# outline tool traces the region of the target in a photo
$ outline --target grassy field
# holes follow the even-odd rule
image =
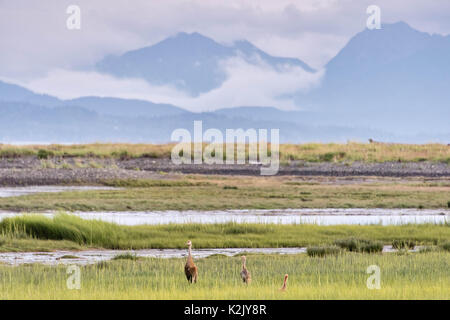
[[[194,285],[188,285],[183,272],[185,259],[157,259],[117,260],[81,268],[81,290],[69,290],[65,284],[69,276],[64,266],[50,267],[39,265],[28,265],[16,267],[0,266],[0,299],[190,299],[357,299],[450,299],[450,252],[437,252],[406,254],[368,254],[348,253],[320,258],[304,255],[248,255],[247,266],[252,274],[252,282],[247,288],[241,281],[239,275],[241,266],[239,257],[229,257],[217,256],[196,260],[199,271],[199,282]],[[367,279],[370,275],[365,272],[370,265],[380,266],[381,289],[369,290],[366,285]],[[285,273],[289,274],[287,292],[279,292]]]
[[[374,183],[354,183],[350,180],[341,184],[330,181],[318,182],[305,181],[294,177],[238,177],[204,176],[179,176],[172,180],[107,181],[105,185],[123,187],[119,190],[97,190],[56,193],[45,193],[9,198],[0,198],[0,210],[22,211],[33,212],[51,210],[80,211],[140,211],[163,210],[208,210],[233,209],[330,208],[450,208],[450,186],[449,182],[431,183],[418,181],[400,182],[381,180]]]
[[[412,240],[418,244],[441,245],[450,239],[450,224],[416,224],[391,226],[371,225],[364,226],[354,225],[322,226],[305,224],[295,225],[253,224],[237,224],[233,223],[204,225],[200,224],[123,226],[95,220],[85,220],[71,215],[61,214],[52,219],[37,215],[8,218],[0,222],[0,251],[21,251],[21,245],[28,250],[32,249],[33,244],[41,250],[46,244],[51,249],[57,248],[59,243],[61,249],[72,248],[79,249],[91,247],[113,249],[174,248],[184,248],[187,239],[192,239],[195,248],[284,247],[298,247],[333,244],[337,240],[353,237],[381,241],[385,244],[391,244],[393,240]]]
[[[350,142],[346,144],[338,144],[332,143],[284,144],[280,145],[280,160],[284,162],[294,160],[300,160],[314,162],[349,162],[358,161],[373,162],[402,161],[406,162],[429,161],[450,163],[450,147],[443,144],[424,144],[420,145],[404,144],[362,143]],[[122,159],[143,157],[152,158],[169,158],[174,144],[153,145],[149,144],[93,144],[71,145],[41,145],[19,146],[0,144],[0,157],[9,158],[24,156],[37,156],[44,159],[50,157],[85,157],[118,158]]]
[[[185,248],[186,239],[192,239],[195,250],[203,248],[256,247],[304,247],[329,254],[324,257],[301,255],[248,255],[248,267],[252,273],[253,283],[246,288],[239,279],[240,257],[217,256],[196,260],[200,273],[199,283],[189,286],[183,274],[184,259],[146,259],[125,255],[117,259],[81,268],[81,290],[70,290],[65,286],[68,276],[66,266],[50,267],[36,264],[13,267],[0,265],[0,299],[450,299],[450,224],[429,224],[392,226],[370,225],[366,226],[348,225],[329,226],[307,225],[218,224],[210,225],[190,224],[186,225],[122,226],[99,221],[85,220],[61,213],[52,219],[33,214],[0,221],[0,252],[103,249]],[[102,181],[104,185],[122,187],[118,190],[106,190],[47,193],[0,199],[0,210],[39,212],[47,210],[80,211],[218,210],[223,209],[342,208],[431,208],[448,209],[450,205],[450,183],[444,179],[435,181],[365,178],[316,178],[306,180],[300,177],[237,177],[161,174],[163,180],[130,180]],[[343,144],[281,145],[281,161],[340,162],[430,161],[450,163],[450,147],[443,145],[414,145],[349,143]],[[173,145],[92,144],[88,145],[14,146],[0,145],[0,158],[31,156],[44,160],[56,157],[102,158],[125,159],[142,157],[153,158],[168,158]],[[340,250],[334,245],[350,238],[356,238],[388,245],[405,243],[432,246],[431,250],[414,253],[357,253]],[[372,264],[381,268],[381,290],[370,290],[366,287],[367,269]],[[288,290],[283,293],[278,291],[285,273],[289,273]]]

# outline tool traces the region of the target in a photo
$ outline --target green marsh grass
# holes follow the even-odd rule
[[[139,257],[135,254],[128,252],[129,253],[119,254],[117,255],[112,258],[112,260],[131,260],[135,261],[139,259]]]
[[[36,246],[42,246],[41,241],[50,241],[53,249],[60,240],[65,247],[68,242],[80,247],[94,247],[112,249],[176,248],[184,248],[186,239],[192,239],[195,248],[278,247],[299,247],[323,245],[333,245],[337,240],[353,237],[367,240],[357,242],[357,251],[378,251],[382,244],[390,244],[395,240],[401,240],[405,241],[413,238],[424,244],[442,244],[450,239],[450,224],[418,224],[396,225],[346,225],[324,226],[308,224],[290,225],[262,224],[240,224],[236,223],[214,224],[180,224],[125,226],[96,220],[87,220],[68,214],[59,214],[52,218],[39,215],[25,215],[3,219],[0,223],[0,234],[5,240],[4,246],[0,250],[6,251],[4,247],[12,248],[14,240],[19,249],[21,240],[29,246],[33,238],[36,242]]]
[[[414,240],[413,240],[407,239],[409,240],[394,240],[392,243],[392,247],[395,249],[414,249],[417,244],[418,243]]]
[[[379,241],[366,239],[363,239],[352,237],[345,239],[339,239],[335,241],[335,244],[341,248],[345,249],[352,252],[369,252],[367,253],[381,252],[383,249],[383,243]],[[395,239],[393,242],[405,241],[403,240],[399,240]]]
[[[0,210],[36,212],[49,210],[80,211],[146,211],[169,210],[200,210],[249,209],[319,208],[437,208],[448,210],[447,205],[450,189],[449,185],[408,183],[395,183],[389,182],[369,183],[333,184],[327,182],[311,184],[294,177],[262,177],[180,176],[175,175],[161,180],[144,179],[140,180],[115,180],[103,181],[104,185],[121,188],[117,190],[96,190],[54,193],[42,193],[9,198],[0,198]]]
[[[445,242],[442,246],[443,249],[450,252],[450,241],[446,241],[448,242]]]
[[[450,299],[450,253],[443,251],[406,255],[384,254],[371,255],[356,253],[346,253],[334,256],[316,257],[309,257],[305,254],[295,255],[252,255],[247,257],[247,266],[252,274],[252,283],[248,287],[242,284],[239,274],[241,266],[241,257],[226,257],[218,256],[195,260],[199,270],[199,282],[194,285],[188,285],[183,270],[185,259],[163,259],[117,260],[89,266],[81,267],[81,290],[70,290],[66,288],[67,275],[65,266],[24,265],[16,267],[0,266],[0,299],[186,299],[190,300],[203,299],[381,299]],[[369,290],[366,286],[368,275],[366,271],[369,265],[378,265],[381,270],[381,290]],[[289,275],[287,291],[283,293],[278,291],[281,286],[285,272]]]
[[[355,161],[372,162],[401,161],[403,162],[412,161],[416,162],[429,161],[449,163],[450,155],[450,148],[444,144],[403,144],[363,143],[349,142],[345,144],[331,143],[280,144],[280,161],[287,164],[291,161],[328,162],[339,162],[350,163]],[[0,157],[7,158],[15,158],[23,156],[34,156],[44,159],[52,157],[84,157],[113,158],[125,160],[132,158],[170,158],[171,152],[175,144],[164,144],[160,145],[148,144],[95,143],[95,144],[61,145],[41,145],[19,146],[0,144]],[[249,145],[244,146],[248,154]],[[203,148],[208,145],[204,143]]]
[[[79,259],[79,258],[78,256],[67,254],[69,255],[64,255],[59,258],[60,259]]]
[[[336,246],[317,246],[315,247],[308,247],[307,250],[307,255],[311,257],[316,257],[314,256],[323,257],[329,255],[336,255],[341,253],[342,252],[341,248],[340,248]]]

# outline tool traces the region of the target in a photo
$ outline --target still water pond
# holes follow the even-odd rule
[[[13,266],[23,264],[38,263],[48,265],[55,265],[62,264],[66,265],[71,264],[87,265],[109,260],[117,255],[127,253],[131,253],[139,257],[164,258],[183,258],[187,256],[187,249],[147,249],[145,250],[126,251],[122,250],[96,250],[78,251],[32,252],[14,252],[0,253],[0,263]],[[206,249],[199,249],[193,250],[193,257],[197,259],[219,254],[227,256],[233,256],[251,253],[268,254],[295,254],[306,253],[306,248],[300,247],[295,248],[228,248]],[[391,252],[396,251],[390,246],[385,246],[382,252]],[[418,248],[409,251],[416,251],[420,248]]]
[[[84,219],[95,219],[124,225],[163,224],[176,224],[197,223],[202,224],[225,223],[231,222],[240,223],[283,224],[311,224],[326,225],[349,224],[359,224],[363,225],[370,224],[395,225],[413,223],[445,223],[450,221],[450,210],[438,209],[323,209],[281,209],[279,210],[234,210],[212,211],[160,211],[138,212],[77,212],[71,213]],[[15,212],[0,212],[0,219],[22,215]],[[44,215],[52,217],[55,213],[44,213]]]
[[[28,195],[38,193],[54,193],[72,191],[77,191],[100,190],[113,190],[117,188],[109,187],[87,186],[31,186],[29,187],[0,187],[0,198],[9,197],[14,197]]]

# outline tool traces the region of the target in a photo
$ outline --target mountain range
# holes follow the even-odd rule
[[[433,35],[415,30],[404,22],[383,25],[381,30],[365,30],[355,35],[334,58],[326,64],[321,84],[308,92],[293,92],[292,97],[300,109],[296,111],[283,111],[273,106],[237,106],[206,113],[194,113],[177,106],[146,101],[93,96],[67,100],[35,93],[21,86],[0,81],[0,141],[39,141],[62,142],[116,141],[139,142],[168,142],[172,131],[177,128],[191,128],[194,120],[203,120],[205,128],[212,127],[224,130],[228,128],[279,128],[282,142],[367,140],[372,137],[376,140],[410,142],[450,142],[450,136],[450,58],[450,36]],[[281,73],[288,67],[298,67],[311,74],[318,72],[299,59],[272,56],[244,40],[226,46],[198,33],[180,33],[151,46],[127,52],[119,56],[107,56],[94,65],[92,70],[117,77],[141,78],[152,84],[174,86],[194,97],[220,87],[228,77],[220,66],[224,59],[238,57],[250,64],[263,63]]]
[[[198,33],[189,34],[182,32],[173,37],[168,38],[154,45],[136,50],[130,51],[120,56],[108,56],[97,63],[95,67],[97,71],[119,77],[142,78],[155,85],[171,85],[187,92],[194,96],[204,93],[221,86],[227,78],[227,74],[220,66],[221,62],[232,57],[239,57],[248,63],[253,64],[263,62],[278,70],[286,65],[299,67],[308,72],[314,72],[314,70],[301,60],[292,58],[274,57],[257,48],[249,42],[244,40],[238,41],[229,46],[223,45]]]

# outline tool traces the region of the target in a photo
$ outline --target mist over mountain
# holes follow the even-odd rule
[[[38,94],[20,86],[0,81],[0,141],[27,141],[80,142],[103,141],[152,142],[168,142],[173,129],[184,128],[191,130],[194,120],[203,120],[205,128],[217,128],[224,131],[228,128],[279,128],[282,142],[330,141],[343,142],[350,140],[366,141],[369,137],[377,140],[420,143],[431,142],[450,142],[450,50],[450,36],[433,35],[415,30],[405,23],[385,24],[380,30],[365,30],[355,35],[347,44],[325,67],[325,74],[320,85],[308,92],[292,92],[299,110],[283,111],[276,106],[241,105],[206,113],[193,113],[178,106],[141,100],[91,96],[69,100]],[[227,46],[196,33],[181,33],[151,46],[128,52],[120,56],[108,56],[97,63],[94,69],[114,76],[141,78],[153,84],[176,86],[194,96],[203,94],[221,86],[228,77],[221,66],[221,61],[237,56],[250,64],[264,64],[282,74],[287,67],[298,67],[309,73],[317,72],[299,59],[273,57],[244,40]],[[243,92],[253,85],[248,83]]]
[[[334,126],[325,127],[274,120],[252,120],[244,117],[236,118],[213,113],[205,113],[199,114],[189,113],[167,116],[154,117],[138,116],[131,115],[127,117],[102,114],[79,107],[62,107],[50,108],[17,102],[0,102],[0,113],[4,115],[0,120],[0,141],[7,142],[27,141],[77,143],[105,141],[110,142],[131,142],[164,143],[170,142],[171,135],[174,130],[180,128],[188,130],[193,136],[193,125],[195,120],[202,120],[204,131],[210,128],[220,129],[225,136],[226,129],[251,128],[280,129],[280,142],[332,141],[345,143],[348,139],[355,140],[368,131],[364,129],[357,129]],[[374,131],[370,131],[373,135],[380,134]]]
[[[161,85],[172,85],[195,96],[219,87],[227,79],[227,75],[220,64],[227,59],[238,57],[251,64],[262,62],[267,64],[277,70],[287,66],[294,66],[303,68],[307,73],[315,71],[300,59],[274,57],[262,51],[249,42],[244,40],[236,42],[232,45],[226,46],[219,43],[198,33],[178,33],[177,35],[166,39],[154,45],[136,50],[127,52],[120,56],[109,56],[97,63],[96,68],[100,72],[120,77],[142,78],[152,84]]]
[[[61,100],[55,97],[48,95],[44,95],[38,94],[21,86],[13,84],[8,83],[0,80],[0,100],[4,101],[19,102],[27,102],[33,104],[51,106],[61,105]]]
[[[190,112],[181,108],[167,104],[159,104],[141,100],[131,99],[125,99],[105,97],[83,97],[75,99],[62,101],[62,104],[66,106],[78,106],[97,113],[104,115],[134,117],[156,117],[178,115],[186,114]]]

